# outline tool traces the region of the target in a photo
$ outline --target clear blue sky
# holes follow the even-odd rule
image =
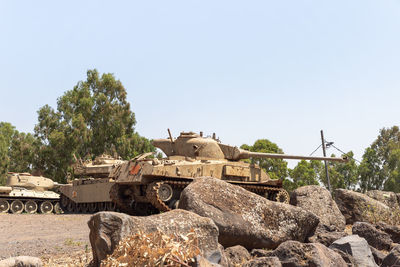
[[[56,108],[56,99],[85,77],[87,69],[97,68],[101,72],[112,72],[124,84],[128,92],[128,99],[137,118],[136,131],[149,138],[166,137],[169,127],[175,136],[184,130],[203,131],[208,134],[216,132],[223,142],[235,145],[249,144],[260,138],[267,138],[276,143],[287,153],[309,155],[320,143],[320,130],[342,150],[354,150],[357,158],[361,158],[363,151],[377,136],[380,128],[400,125],[400,1],[353,0],[319,1],[294,0],[290,1],[192,1],[63,1],[0,1],[0,121],[11,122],[20,131],[32,132],[37,120],[36,111],[46,103]]]

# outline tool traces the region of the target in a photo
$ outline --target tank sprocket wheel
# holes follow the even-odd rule
[[[150,184],[149,184],[146,190],[146,196],[150,203],[156,208],[160,211],[164,212],[166,211],[170,211],[171,209],[161,200],[160,195],[160,191],[161,185],[165,182],[154,182]]]
[[[116,204],[116,208],[117,208],[121,211],[127,213],[131,215],[134,215],[134,211],[129,203],[121,197],[120,186],[119,184],[114,184],[111,188],[109,193],[111,201]]]
[[[282,189],[280,189],[278,193],[276,195],[276,201],[279,202],[289,204],[290,197],[288,192],[286,190]]]
[[[40,204],[40,212],[44,214],[47,214],[52,213],[53,209],[54,208],[52,203],[49,201],[45,201]]]
[[[10,205],[8,201],[4,199],[0,199],[0,213],[7,213],[9,211],[10,207]]]
[[[37,212],[38,206],[36,202],[32,200],[28,200],[25,204],[24,207],[25,212],[32,214]]]
[[[17,214],[22,213],[23,209],[24,209],[24,205],[23,205],[22,201],[18,200],[14,200],[14,202],[13,200],[10,206],[10,209],[12,213]]]

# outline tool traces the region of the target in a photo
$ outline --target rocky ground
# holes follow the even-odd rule
[[[0,214],[0,259],[23,255],[35,256],[41,258],[46,262],[57,263],[53,265],[61,265],[75,261],[87,261],[86,257],[91,257],[91,248],[89,240],[89,229],[87,223],[91,215],[76,214],[72,215],[64,215],[18,214]]]
[[[202,177],[195,180],[182,191],[178,209],[154,215],[141,217],[114,212],[100,212],[93,215],[0,215],[0,258],[22,255],[41,257],[44,266],[87,266],[92,259],[91,266],[111,267],[124,266],[159,266],[163,264],[170,266],[225,267],[288,266],[304,267],[309,266],[362,266],[381,267],[400,266],[400,194],[375,190],[364,194],[342,189],[335,190],[333,198],[327,190],[318,186],[307,186],[301,187],[292,192],[290,204],[273,202],[239,187],[211,177]],[[36,259],[8,258],[14,262],[3,266],[19,266],[19,261],[40,260]],[[42,266],[42,264],[32,264],[26,266]]]

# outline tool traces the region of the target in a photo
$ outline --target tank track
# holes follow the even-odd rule
[[[172,209],[162,201],[159,197],[158,191],[162,183],[166,183],[170,185],[174,188],[183,188],[190,184],[190,181],[183,181],[165,180],[163,181],[159,181],[151,183],[147,188],[146,192],[146,196],[149,202],[156,208],[160,211],[165,212]],[[249,191],[264,196],[267,192],[270,197],[268,199],[284,203],[289,204],[289,200],[290,198],[288,192],[282,188],[278,188],[267,186],[256,185],[236,184]]]

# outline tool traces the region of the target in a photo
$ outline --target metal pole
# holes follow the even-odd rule
[[[329,175],[327,163],[326,159],[324,162],[325,164],[325,169],[327,180],[328,185],[328,189],[331,193],[331,187]],[[323,132],[323,130],[321,130],[322,147],[323,149],[323,156],[326,157],[326,149],[324,137]]]

